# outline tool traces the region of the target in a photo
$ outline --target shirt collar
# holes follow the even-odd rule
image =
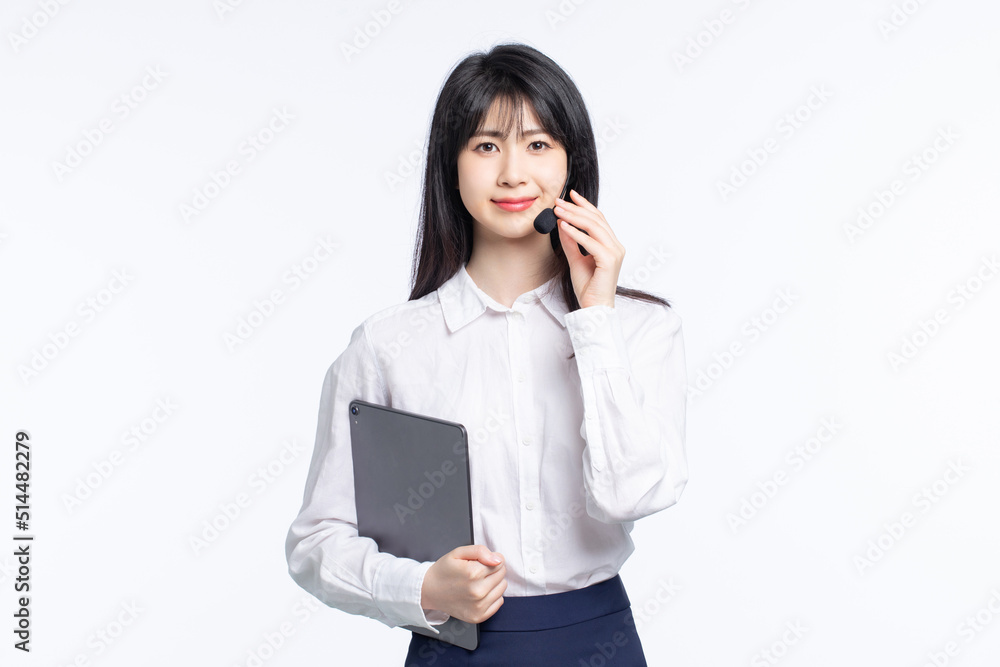
[[[498,312],[506,312],[513,310],[500,304],[480,289],[471,278],[464,263],[456,273],[438,288],[437,292],[448,328],[452,333],[467,324],[483,313],[488,307]],[[565,316],[568,310],[558,287],[558,275],[526,294],[540,300],[561,326],[565,328]]]

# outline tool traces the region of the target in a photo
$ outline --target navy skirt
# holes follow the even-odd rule
[[[531,667],[535,666],[554,667],[648,667],[635,626],[629,601],[620,574],[610,579],[581,589],[546,595],[504,598],[504,603],[495,614],[479,625],[480,639],[478,647],[473,651],[413,632],[404,667]]]

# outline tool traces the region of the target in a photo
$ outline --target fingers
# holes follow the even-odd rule
[[[504,599],[501,594],[490,604],[479,618],[474,622],[480,623],[492,617],[499,609],[503,605]]]
[[[481,547],[481,555],[478,557],[480,562],[488,566],[499,566],[503,564],[503,560],[502,555],[494,552],[485,547]]]
[[[557,206],[553,208],[555,213],[560,220],[565,220],[569,223],[601,241],[605,246],[614,247],[618,242],[602,214],[597,210],[592,211],[570,203],[560,204],[561,200],[557,200]]]
[[[595,208],[591,206],[588,208],[575,203],[557,198],[555,203],[554,210],[557,216],[562,217],[570,221],[575,223],[576,220],[585,221],[589,221],[603,229],[608,228],[602,214]]]
[[[556,204],[565,203],[567,204],[566,208],[575,209],[591,214],[594,219],[603,226],[610,230],[610,228],[606,220],[600,210],[576,190],[570,190],[571,201],[557,198]]]
[[[584,248],[590,255],[594,255],[595,246],[598,245],[591,236],[563,220],[559,220],[559,226],[561,231],[566,233],[571,239],[576,240],[578,244]],[[568,252],[566,245],[563,245],[564,252]]]
[[[592,211],[592,212],[599,213],[597,207],[590,202],[581,194],[578,191],[571,189],[569,196],[579,205]]]
[[[497,583],[506,579],[506,570],[505,566],[501,564],[502,565],[497,566],[497,569],[489,573],[483,577],[483,581],[491,588],[499,584]]]
[[[465,545],[453,549],[450,553],[453,557],[473,561],[477,561],[489,567],[497,566],[503,562],[503,556],[493,552],[484,545]]]
[[[615,244],[620,245],[610,225],[601,211],[575,190],[572,190],[570,194],[577,206],[590,212],[595,223],[605,230]],[[568,207],[572,210],[572,204]],[[585,228],[589,231],[589,228]]]
[[[581,236],[587,237],[595,239],[599,242],[597,247],[612,247],[612,241],[603,230],[601,231],[594,230],[593,227],[587,227],[578,220],[570,220],[560,216],[557,220],[558,227],[565,232],[573,239],[577,239],[581,247],[586,250],[586,254],[594,255],[594,246],[579,240]]]
[[[504,578],[498,585],[494,587],[484,599],[480,605],[487,605],[479,623],[491,617],[497,612],[504,602],[503,594],[507,587],[507,582]]]

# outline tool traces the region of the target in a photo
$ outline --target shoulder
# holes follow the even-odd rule
[[[355,387],[358,395],[370,396],[370,400],[385,401],[390,400],[388,392],[395,385],[398,372],[405,369],[407,363],[397,363],[403,350],[411,352],[441,338],[431,335],[420,335],[421,331],[434,330],[426,323],[436,321],[443,323],[440,305],[435,291],[419,299],[411,300],[374,311],[358,323],[351,329],[348,343],[327,369],[326,383],[347,382],[346,386]],[[425,355],[403,354],[404,361],[412,357]]]
[[[397,350],[408,346],[415,340],[417,333],[427,328],[426,324],[421,326],[420,321],[426,322],[435,317],[442,320],[436,293],[433,292],[421,298],[400,303],[374,311],[354,326],[350,331],[348,342],[332,365],[330,371],[335,373],[345,371],[356,372],[360,369],[375,369],[386,359],[386,355],[395,356]]]
[[[370,314],[356,326],[351,338],[363,336],[376,348],[380,348],[395,341],[399,343],[401,338],[407,338],[426,329],[429,322],[442,320],[442,311],[436,290],[418,299],[410,300],[380,309]]]

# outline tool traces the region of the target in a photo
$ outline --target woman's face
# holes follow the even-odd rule
[[[506,138],[499,136],[499,106],[495,102],[483,124],[480,134],[474,135],[459,153],[457,162],[458,186],[463,203],[481,227],[478,231],[496,237],[515,239],[537,233],[533,226],[534,219],[543,209],[555,206],[555,199],[561,194],[567,175],[567,156],[563,147],[550,135],[542,130],[534,111],[528,104],[523,107],[523,136],[516,136],[516,123]]]

